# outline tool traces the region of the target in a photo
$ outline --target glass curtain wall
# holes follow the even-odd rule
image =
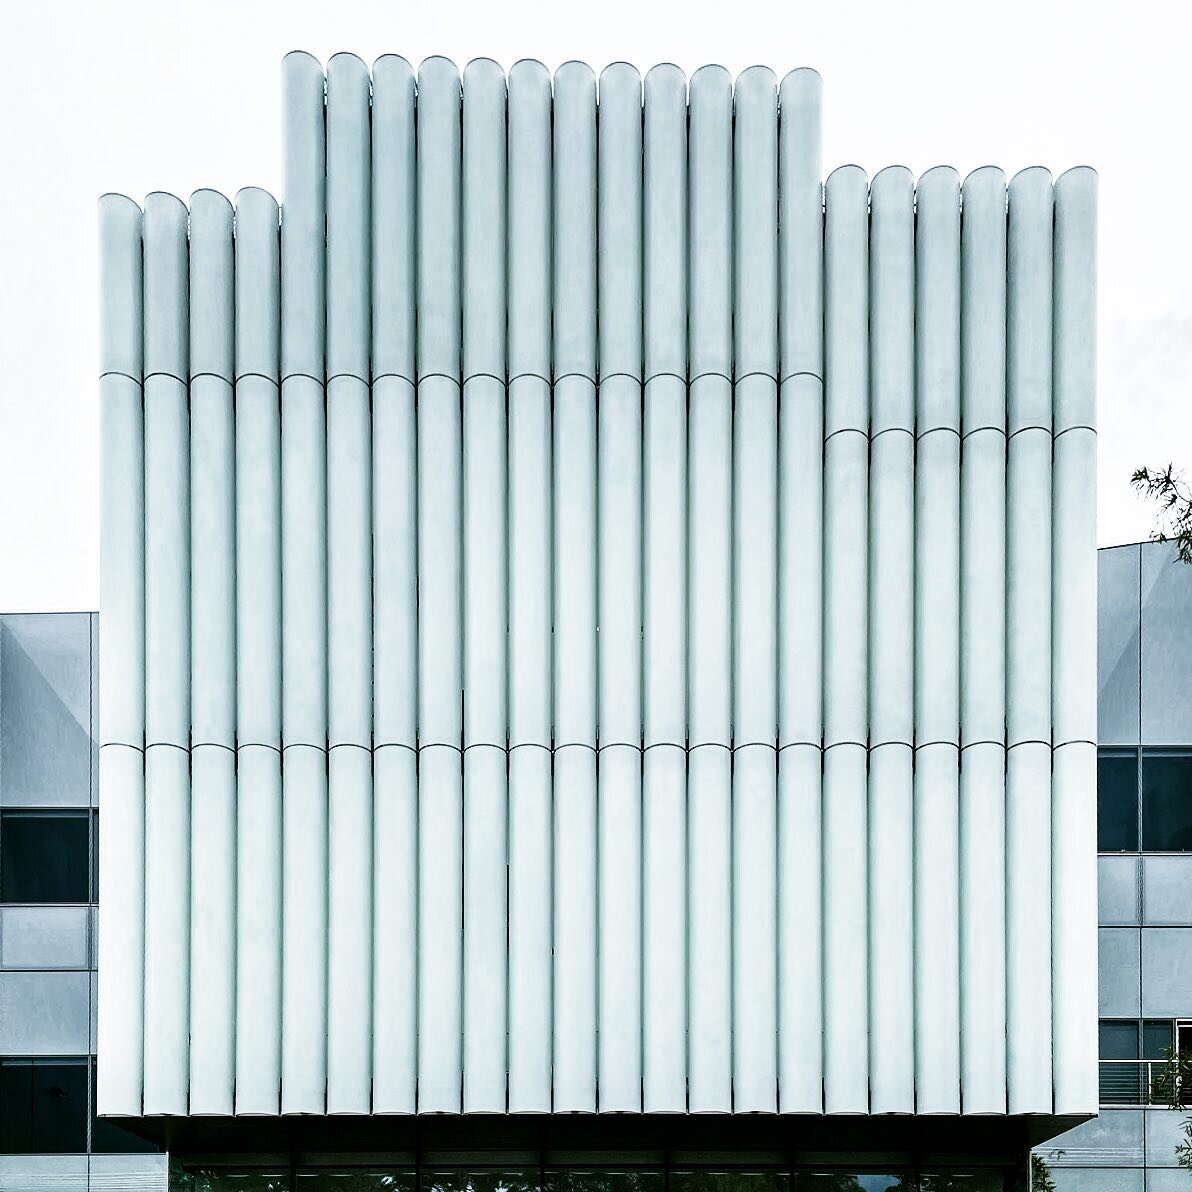
[[[170,1184],[171,1192],[1005,1192],[1007,1185],[1002,1169],[934,1171],[887,1168],[880,1170],[851,1169],[740,1170],[643,1167],[616,1170],[573,1167],[541,1167],[516,1170],[451,1170],[374,1166],[285,1166],[207,1168],[182,1162],[172,1165]]]

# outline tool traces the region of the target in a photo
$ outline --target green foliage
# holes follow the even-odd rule
[[[1056,1186],[1052,1178],[1048,1165],[1040,1155],[1032,1153],[1030,1163],[1030,1182],[1031,1192],[1056,1192]]]
[[[1175,470],[1173,464],[1169,463],[1163,469],[1139,468],[1132,474],[1131,483],[1135,491],[1147,499],[1155,501],[1158,507],[1152,539],[1159,542],[1176,544],[1178,557],[1182,562],[1192,564],[1192,488],[1184,478],[1183,473]]]

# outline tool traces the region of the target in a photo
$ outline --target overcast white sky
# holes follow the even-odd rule
[[[1182,5],[1147,0],[1110,4],[1025,0],[778,4],[758,0],[604,1],[582,5],[525,0],[382,3],[375,0],[211,0],[185,5],[158,0],[0,2],[5,88],[0,132],[0,611],[98,607],[98,429],[96,388],[96,196],[109,189],[139,197],[157,188],[185,196],[204,185],[232,193],[250,183],[280,193],[280,58],[290,48],[308,49],[324,61],[337,50],[352,49],[370,62],[382,52],[398,52],[414,62],[438,52],[460,63],[484,54],[508,66],[521,57],[538,57],[551,67],[576,56],[594,65],[625,58],[643,69],[669,59],[689,71],[714,60],[734,71],[764,61],[780,75],[796,65],[814,65],[825,79],[825,169],[852,160],[872,171],[899,162],[919,173],[943,161],[966,171],[990,161],[1010,171],[1041,162],[1056,172],[1086,162],[1101,171],[1099,541],[1104,545],[1147,537],[1151,513],[1128,489],[1131,468],[1173,460],[1192,470],[1192,156],[1186,147],[1192,92]]]

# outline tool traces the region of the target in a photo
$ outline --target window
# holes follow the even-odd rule
[[[84,1060],[25,1060],[0,1060],[0,1153],[15,1154],[42,1153],[84,1153],[87,1148],[87,1066]]]
[[[1192,851],[1192,752],[1165,752],[1143,752],[1141,771],[1142,825],[1142,848],[1149,851]]]
[[[1142,1024],[1141,1058],[1145,1060],[1158,1060],[1166,1058],[1173,1045],[1173,1025],[1171,1020],[1144,1020]]]
[[[1132,852],[1138,850],[1138,763],[1137,752],[1133,750],[1101,750],[1098,757],[1098,849],[1102,852]]]
[[[0,812],[0,903],[87,903],[90,899],[90,811],[22,811]]]

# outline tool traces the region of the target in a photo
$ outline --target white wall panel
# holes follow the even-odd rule
[[[190,872],[204,875],[202,889],[190,882],[189,996],[190,1018],[189,1104],[195,1112],[230,1114],[233,1108],[235,1005],[235,714],[236,651],[235,634],[235,431],[233,406],[234,338],[233,210],[226,198],[209,189],[191,195],[189,328],[190,346],[191,759]]]
[[[237,195],[236,309],[237,693],[237,1004],[236,1113],[275,1113],[279,1110],[281,1031],[282,878],[280,749],[282,741],[280,454],[278,309],[279,279],[278,207],[263,191],[249,189]]]
[[[373,1017],[372,1108],[375,1113],[414,1112],[417,1064],[419,785],[416,749],[418,706],[416,357],[416,223],[415,78],[409,63],[397,55],[385,55],[373,65],[371,205],[373,561]]]
[[[963,1110],[980,1114],[1006,1111],[1005,1028],[1006,1000],[1005,899],[1005,660],[1006,417],[1005,312],[1006,297],[1006,183],[1003,171],[987,166],[967,176],[962,187],[961,402],[960,731],[962,749],[960,779],[960,867],[961,1081]]]
[[[589,66],[573,61],[561,67],[554,79],[553,140],[553,459],[553,711],[555,796],[553,826],[553,1107],[555,1111],[596,1110],[597,933],[596,588],[596,461],[597,455],[596,378],[596,79]]]
[[[98,1043],[108,1058],[100,1070],[96,1101],[105,1112],[133,1114],[141,1111],[143,1083],[144,899],[144,452],[142,392],[143,360],[142,210],[125,196],[106,194],[99,203],[101,313],[100,328],[101,574],[100,666],[104,679],[100,726],[100,796],[106,827],[100,844],[101,882],[104,894],[100,916]]]
[[[465,600],[464,653],[464,1002],[463,1110],[503,1112],[506,1104],[506,957],[507,761],[504,747],[507,729],[506,426],[506,210],[506,85],[504,72],[493,61],[482,59],[468,64],[463,77],[463,349],[465,381],[463,395],[463,492]]]
[[[281,302],[282,761],[283,838],[282,947],[282,1112],[322,1112],[325,1107],[327,1040],[327,679],[326,531],[327,517],[325,397],[325,184],[324,73],[311,56],[292,52],[283,61],[283,132],[286,199],[282,233]]]
[[[1095,498],[1096,471],[1095,390],[1097,180],[1094,171],[1081,167],[1061,175],[1055,183],[1053,372],[1053,670],[1052,693],[1053,739],[1053,1028],[1055,1107],[1061,1113],[1089,1104],[1096,1094],[1096,1055],[1086,1023],[1092,1018],[1097,962],[1095,896],[1095,812],[1097,605]]]
[[[908,1113],[914,1109],[912,784],[914,604],[914,182],[906,168],[890,167],[878,174],[871,184],[869,330],[870,360],[870,412],[869,569],[873,580],[869,592],[869,738],[871,750],[868,779],[869,839],[869,967],[874,976],[869,1002],[871,1111]]]
[[[826,1112],[865,1112],[868,1106],[868,951],[866,858],[867,626],[867,554],[854,546],[868,534],[869,379],[868,324],[868,189],[863,171],[850,166],[835,170],[826,183],[825,232],[825,400],[823,625],[824,629],[823,921],[824,941],[824,1093]]]
[[[598,764],[598,1010],[600,1025],[598,1064],[599,1110],[607,1111],[641,1110],[641,377],[642,364],[641,311],[642,92],[639,74],[627,64],[614,64],[600,76],[598,116],[598,292],[599,298],[598,505],[598,733],[600,749]]]
[[[960,985],[959,956],[958,805],[960,577],[960,325],[961,275],[959,178],[951,167],[937,167],[920,178],[916,192],[915,399],[916,403],[914,693],[916,756],[914,814],[916,1045],[916,1106],[919,1112],[960,1112]]]
[[[1015,175],[1008,187],[1007,350],[1007,740],[1007,1032],[1008,1104],[1010,1112],[1043,1112],[1051,1103],[1052,993],[1050,977],[1052,800],[1051,795],[1052,505],[1052,256],[1053,200],[1051,178],[1046,170],[1035,167]]]
[[[820,76],[676,69],[564,65],[552,81],[542,64],[408,62],[291,54],[283,64],[286,206],[255,190],[192,199],[103,200],[103,880],[99,1108],[208,1114],[486,1112],[1079,1113],[1094,1106],[1093,570],[1095,180],[1091,172],[974,173],[882,171],[870,186],[855,166],[820,181]]]
[[[371,1075],[371,930],[372,554],[369,379],[370,373],[370,82],[368,68],[354,55],[338,54],[329,61],[327,76],[327,325],[326,330],[327,432],[328,785],[327,1112],[368,1112]]]
[[[508,325],[509,411],[509,647],[510,651],[509,1020],[509,1107],[511,1111],[548,1111],[550,1107],[551,857],[551,642],[552,436],[549,383],[551,350],[551,83],[543,64],[527,60],[514,65],[509,77],[509,312]]]
[[[779,98],[779,340],[780,404],[778,456],[779,549],[778,572],[778,743],[780,747],[778,782],[778,1075],[780,1110],[818,1112],[822,1107],[822,963],[820,860],[821,839],[822,639],[823,372],[822,266],[823,238],[820,129],[821,81],[815,70],[799,69],[783,78]]]
[[[413,1113],[416,1109],[418,948],[419,780],[416,751],[401,745],[383,745],[374,750],[373,828],[374,928],[373,953],[373,1085],[372,1108],[374,1113]]]
[[[647,1112],[686,1110],[686,1005],[674,995],[686,986],[686,751],[686,624],[687,438],[686,427],[687,199],[686,78],[675,66],[659,66],[649,72],[644,82],[644,207],[643,312],[646,376],[643,439],[643,944],[643,1107]]]
[[[189,428],[187,390],[189,359],[187,208],[175,197],[155,192],[146,199],[143,227],[145,316],[145,698],[146,702],[145,835],[145,1112],[185,1113],[187,1102],[189,1018],[189,783],[190,665]]]
[[[420,1111],[457,1111],[461,1100],[462,933],[462,719],[461,562],[460,267],[460,78],[453,64],[436,57],[423,63],[419,71],[418,208],[418,518],[419,659],[437,659],[437,665],[419,667],[419,893],[418,1082]]]
[[[694,73],[689,84],[688,173],[689,278],[688,361],[688,709],[688,871],[689,1109],[694,1112],[731,1110],[732,1103],[732,868],[731,731],[732,461],[731,324],[732,262],[732,83],[724,68],[707,66]]]

